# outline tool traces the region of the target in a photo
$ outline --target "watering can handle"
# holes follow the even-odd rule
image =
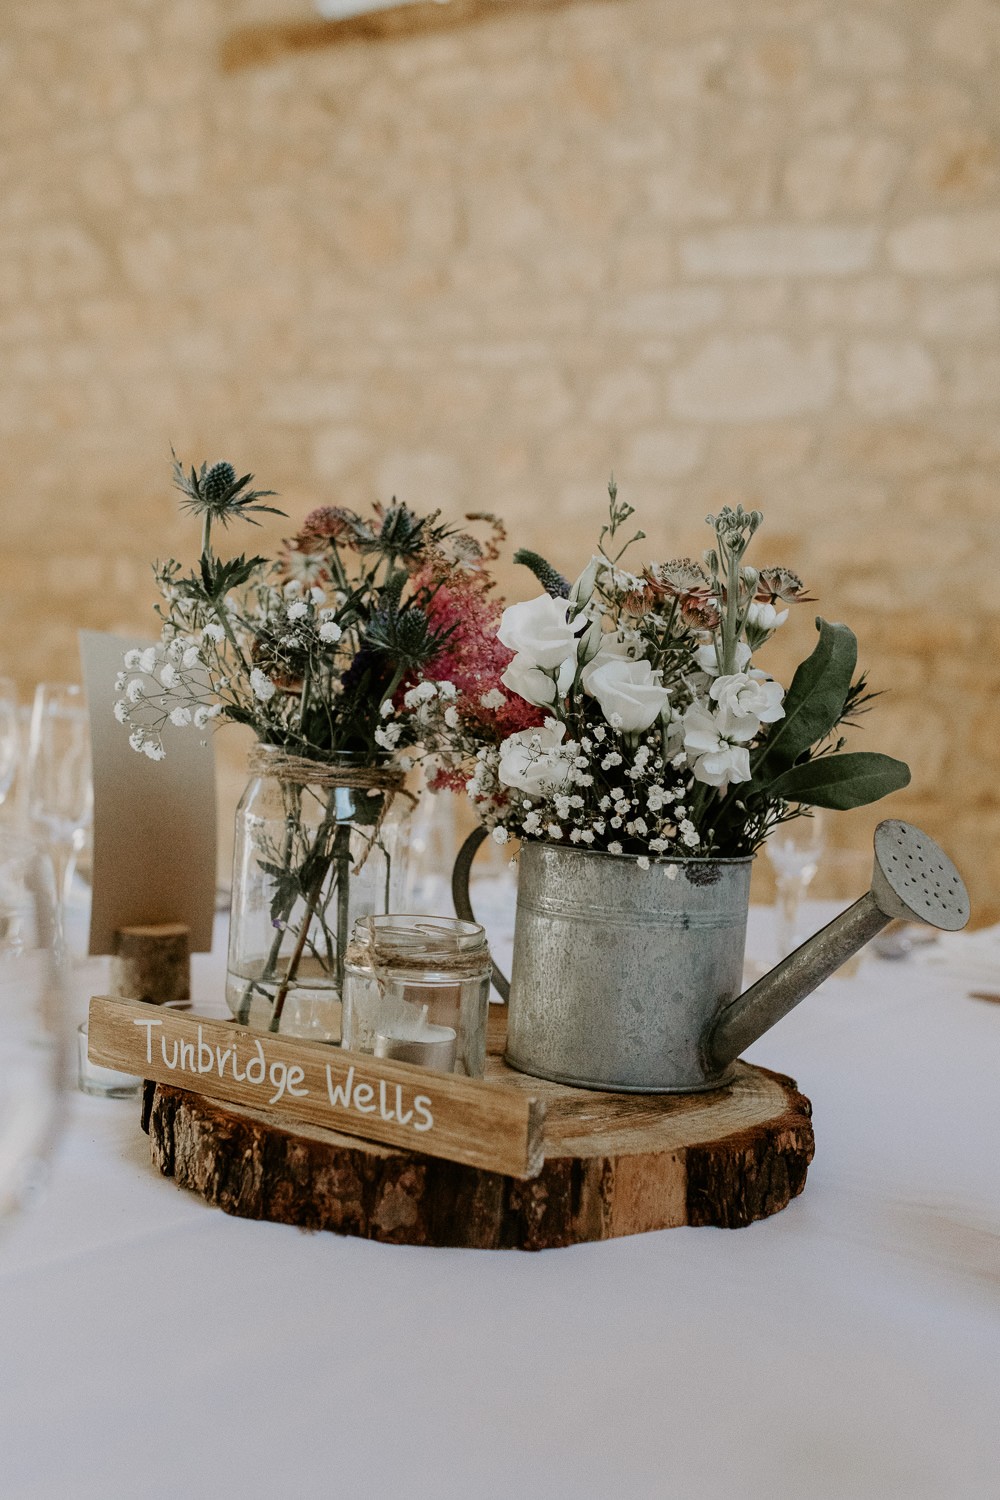
[[[480,826],[467,837],[457,855],[452,876],[452,895],[455,912],[460,919],[473,922],[477,921],[472,908],[470,894],[470,876],[473,859],[488,836],[488,831]],[[494,963],[492,973],[492,983],[505,1005],[509,1001],[510,985],[508,979],[500,972]]]

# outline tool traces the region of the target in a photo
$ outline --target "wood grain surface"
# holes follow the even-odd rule
[[[147,1083],[142,1118],[156,1168],[228,1213],[404,1244],[493,1248],[552,1248],[689,1224],[740,1227],[778,1212],[803,1189],[814,1146],[809,1104],[789,1078],[740,1062],[729,1087],[710,1094],[667,1097],[611,1094],[571,1088],[514,1073],[495,1052],[489,1059],[488,1077],[545,1102],[544,1164],[538,1177],[525,1181],[309,1126],[291,1129],[264,1110],[226,1104],[170,1086]]]
[[[410,1149],[493,1173],[526,1178],[540,1171],[543,1107],[534,1088],[510,1087],[502,1076],[485,1081],[343,1050],[326,1044],[252,1030],[237,1024],[118,998],[94,997],[89,1006],[88,1051],[91,1062],[236,1106],[268,1119],[273,1129],[296,1132],[306,1125]]]

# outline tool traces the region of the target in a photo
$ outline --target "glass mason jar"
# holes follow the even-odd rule
[[[343,1046],[348,1049],[470,1076],[482,1076],[485,1068],[487,1025],[492,967],[484,929],[477,923],[435,916],[386,914],[366,916],[355,924],[346,962],[343,1001]]]
[[[361,916],[392,911],[405,880],[406,816],[412,802],[401,793],[403,773],[389,766],[372,766],[364,757],[344,755],[332,764],[304,761],[272,747],[256,746],[251,756],[253,775],[237,809],[227,975],[227,1003],[234,1017],[243,1024],[333,1042],[339,1039],[345,956],[352,927]]]

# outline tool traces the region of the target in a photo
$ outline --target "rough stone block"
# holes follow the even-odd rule
[[[891,262],[899,269],[910,273],[962,277],[1000,268],[1000,208],[971,212],[926,215],[912,220],[890,233],[886,241]]]
[[[893,414],[927,406],[933,401],[938,391],[938,378],[934,361],[925,347],[913,340],[860,340],[848,350],[847,385],[849,396],[860,409],[877,414]]]
[[[821,64],[832,70],[866,73],[897,72],[905,66],[910,54],[910,44],[904,32],[869,7],[840,12],[818,26],[816,41]]]
[[[710,422],[752,422],[822,410],[833,400],[837,382],[836,365],[830,340],[818,339],[802,345],[775,334],[761,333],[735,337],[718,336],[706,343],[688,364],[670,377],[670,409],[679,417]]]
[[[631,438],[624,450],[624,472],[642,478],[657,478],[668,479],[679,478],[691,473],[698,467],[706,446],[706,435],[694,430],[655,428],[637,433]]]
[[[769,224],[728,227],[698,235],[688,234],[680,243],[681,264],[686,274],[701,277],[738,278],[752,276],[782,276],[852,275],[868,269],[874,257],[876,234],[874,228],[843,225],[810,226],[789,224]]]

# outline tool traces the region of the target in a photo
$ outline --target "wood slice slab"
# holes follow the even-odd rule
[[[279,1125],[268,1113],[217,1101],[164,1084],[145,1084],[142,1122],[149,1135],[152,1161],[160,1171],[230,1214],[338,1232],[392,1243],[477,1248],[545,1249],[684,1225],[740,1227],[778,1212],[803,1189],[814,1146],[810,1105],[791,1079],[747,1064],[737,1063],[733,1083],[713,1093],[681,1096],[627,1095],[577,1089],[520,1075],[494,1054],[488,1059],[487,1076],[546,1100],[545,1160],[541,1175],[527,1182],[308,1126]]]

